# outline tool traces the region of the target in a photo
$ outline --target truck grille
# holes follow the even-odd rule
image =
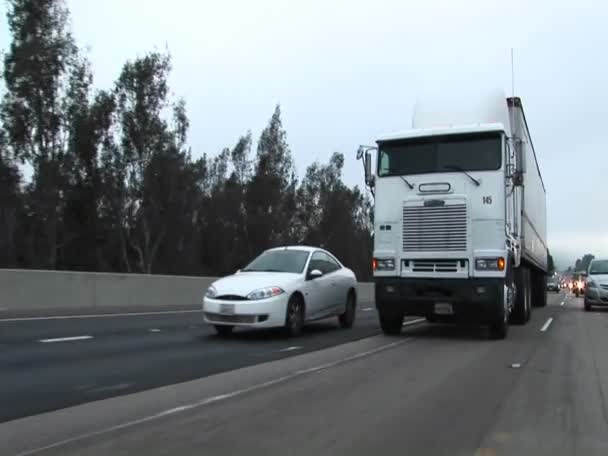
[[[457,272],[459,260],[413,260],[413,264],[412,269],[413,272]]]
[[[460,203],[441,206],[412,206],[404,205],[403,212],[403,251],[435,252],[440,251],[467,251],[467,217],[466,204]]]

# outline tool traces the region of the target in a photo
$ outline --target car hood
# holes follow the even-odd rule
[[[608,285],[608,274],[600,274],[596,275],[592,275],[588,277],[590,279],[599,284],[606,285]]]
[[[302,278],[302,274],[266,272],[240,272],[217,280],[211,285],[217,290],[217,296],[228,295],[246,296],[253,291],[262,288],[274,286],[280,287],[287,292],[291,291],[295,284]]]

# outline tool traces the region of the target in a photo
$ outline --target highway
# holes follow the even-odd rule
[[[176,311],[129,311],[124,315],[108,313],[78,316],[64,313],[47,318],[32,317],[0,319],[0,372],[2,372],[0,394],[0,422],[114,396],[185,381],[331,346],[378,334],[379,327],[372,303],[361,303],[355,327],[351,330],[339,330],[336,318],[308,325],[303,337],[292,340],[285,338],[280,331],[259,331],[239,330],[229,339],[218,338],[213,327],[202,323],[201,309],[183,309]]]
[[[303,338],[289,340],[273,333],[243,333],[222,341],[200,324],[197,313],[55,321],[38,327],[40,321],[8,321],[1,323],[2,423],[0,427],[2,454],[70,455],[283,454],[297,455],[378,454],[471,455],[608,455],[608,409],[605,401],[608,385],[608,311],[583,312],[581,299],[550,293],[548,307],[534,309],[531,321],[526,326],[511,326],[507,340],[489,340],[485,329],[413,323],[398,337],[380,336],[374,311],[360,311],[356,329],[342,331],[333,323],[311,325]],[[90,339],[38,342],[48,334],[48,338],[86,336]],[[73,404],[82,404],[49,413],[35,414]]]

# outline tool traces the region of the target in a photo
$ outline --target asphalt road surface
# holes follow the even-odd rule
[[[508,340],[488,341],[486,329],[422,324],[407,326],[400,337],[373,336],[338,345],[335,340],[325,343],[329,348],[230,371],[189,382],[0,424],[0,439],[7,454],[82,455],[183,455],[206,454],[328,455],[345,454],[499,455],[608,455],[608,409],[605,401],[608,385],[608,311],[583,312],[581,299],[550,294],[548,307],[534,310],[532,320],[525,326],[511,326]],[[224,349],[224,358],[262,351],[260,347],[277,349],[286,341],[248,336],[225,343],[203,335],[204,342]],[[343,337],[340,330],[325,328],[313,331],[293,344],[305,345],[322,340]],[[107,362],[110,366],[117,354],[102,356],[73,370],[99,369]],[[374,312],[370,312],[369,335],[374,333]],[[129,358],[132,362],[146,351],[140,349]],[[153,349],[149,360],[164,355]],[[367,327],[363,318],[361,330],[361,337]],[[37,372],[43,384],[45,372]]]
[[[201,309],[172,312],[134,312],[124,316],[113,314],[86,316],[82,318],[66,315],[48,318],[0,318],[0,422],[92,401],[203,377],[221,372],[319,349],[371,336],[380,332],[375,311],[370,303],[360,303],[355,328],[341,331],[336,318],[308,325],[303,336],[295,339],[285,338],[280,331],[262,331],[238,330],[228,339],[218,338],[213,327],[202,323]]]

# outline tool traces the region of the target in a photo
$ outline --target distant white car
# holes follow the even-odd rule
[[[341,327],[352,328],[355,319],[357,298],[356,289],[356,277],[352,270],[345,267],[329,252],[320,248],[297,246],[288,246],[266,250],[248,265],[234,274],[213,282],[206,292],[203,301],[203,313],[205,322],[213,324],[220,335],[229,335],[234,327],[245,327],[262,328],[283,327],[289,336],[296,336],[300,333],[305,322],[337,316]]]
[[[591,261],[588,271],[585,289],[584,309],[589,312],[593,307],[597,306],[608,307],[608,258],[599,258]]]

